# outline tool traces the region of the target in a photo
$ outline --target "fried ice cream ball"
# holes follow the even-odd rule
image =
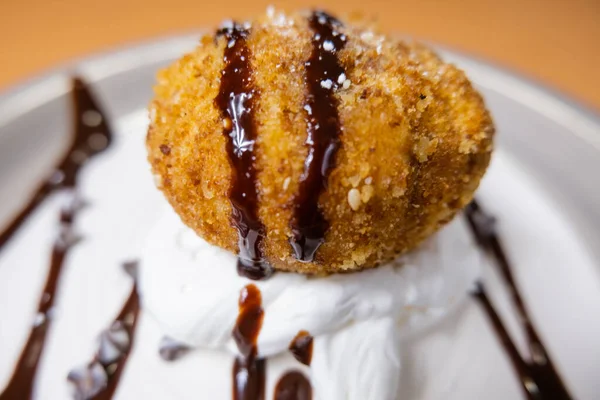
[[[218,34],[203,36],[198,47],[159,73],[154,98],[150,106],[150,125],[147,137],[148,156],[159,187],[184,223],[209,242],[235,253],[244,253],[241,237],[249,233],[239,215],[248,205],[258,237],[254,253],[277,270],[316,274],[334,273],[376,267],[414,248],[448,222],[471,201],[490,160],[494,127],[482,99],[460,69],[445,63],[427,47],[381,34],[359,24],[342,23],[323,13],[299,12],[264,16],[244,25],[229,25]],[[245,152],[247,166],[241,169],[233,158]],[[299,249],[304,239],[315,244],[304,255]],[[235,82],[242,90],[242,97],[226,92]],[[248,102],[235,111],[234,99]],[[239,144],[239,133],[246,134],[246,146]],[[314,140],[326,140],[319,149]],[[318,162],[310,173],[308,164]],[[302,225],[309,237],[302,238]]]

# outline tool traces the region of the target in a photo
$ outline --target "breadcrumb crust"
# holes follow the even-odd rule
[[[337,95],[342,128],[341,147],[319,204],[330,227],[313,263],[301,263],[294,258],[289,239],[292,235],[289,225],[307,151],[306,140],[304,64],[311,54],[311,33],[305,12],[286,14],[273,13],[254,20],[247,43],[252,53],[253,79],[260,94],[256,108],[257,140],[255,147],[259,200],[259,215],[267,231],[263,252],[268,261],[278,270],[323,274],[375,267],[415,247],[449,221],[470,201],[489,163],[493,143],[494,127],[483,101],[461,70],[444,62],[431,50],[417,43],[406,42],[357,25],[348,24],[342,29],[349,41],[338,54],[346,72]],[[219,87],[225,41],[209,35],[202,38],[198,47],[159,73],[150,112],[151,121],[147,137],[148,156],[158,186],[184,222],[209,242],[234,252],[238,252],[236,231],[231,224],[231,206],[228,199],[232,171],[226,155],[222,116],[214,103]]]

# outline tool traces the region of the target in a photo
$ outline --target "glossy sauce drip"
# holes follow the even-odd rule
[[[325,234],[329,226],[318,205],[320,195],[326,189],[328,176],[335,163],[335,155],[341,144],[339,136],[342,130],[338,113],[338,102],[334,95],[335,91],[345,82],[345,71],[338,60],[337,53],[346,45],[346,36],[339,31],[342,25],[337,19],[321,11],[314,11],[310,18],[309,23],[314,35],[312,40],[313,50],[310,58],[306,64],[306,77],[307,95],[305,107],[306,113],[308,155],[305,160],[304,171],[300,180],[299,192],[294,201],[294,213],[290,224],[293,235],[290,241],[298,260],[306,262],[313,261],[316,251],[324,241]]]
[[[140,309],[140,304],[136,284],[118,315],[108,329],[101,333],[99,349],[92,360],[87,366],[71,371],[68,376],[68,380],[75,386],[75,400],[108,400],[112,399],[117,388],[124,369],[134,344],[135,331],[137,326]]]
[[[112,136],[102,113],[82,80],[74,79],[72,95],[74,103],[75,117],[75,134],[68,152],[56,168],[52,178],[40,186],[32,200],[2,234],[0,241],[0,247],[4,244],[36,207],[50,194],[58,189],[62,189],[67,201],[60,214],[60,230],[53,246],[50,258],[50,267],[44,288],[38,306],[36,320],[18,360],[14,372],[5,389],[0,395],[0,400],[23,399],[31,399],[34,388],[34,383],[40,358],[43,351],[48,331],[52,322],[52,314],[59,281],[68,252],[77,243],[78,238],[73,229],[75,219],[83,204],[76,194],[76,188],[78,172],[87,159],[99,153],[110,144]]]
[[[568,400],[573,399],[554,365],[530,318],[512,274],[511,266],[495,228],[495,219],[483,211],[477,202],[473,201],[466,209],[467,220],[479,246],[492,256],[503,278],[510,288],[511,300],[514,304],[517,312],[517,318],[525,332],[531,357],[531,360],[523,360],[500,318],[489,299],[484,285],[479,282],[473,294],[486,312],[521,382],[523,391],[526,397],[531,400]]]
[[[290,344],[289,349],[292,354],[296,360],[305,365],[310,366],[312,358],[313,346],[313,337],[306,331],[300,331],[292,341]]]
[[[308,379],[300,371],[290,371],[285,374],[278,382],[275,389],[274,400],[312,400],[312,388]]]
[[[273,269],[264,259],[262,255],[261,244],[265,235],[265,229],[258,216],[258,195],[257,191],[254,149],[256,137],[256,127],[254,115],[258,94],[252,82],[251,53],[245,41],[251,32],[235,22],[232,26],[223,28],[217,32],[217,37],[224,37],[227,41],[224,53],[225,66],[222,72],[219,93],[214,101],[224,118],[223,133],[226,138],[226,149],[232,169],[232,182],[229,195],[232,206],[232,222],[238,233],[239,250],[238,271],[241,275],[255,280],[267,278],[273,273]]]
[[[79,170],[88,159],[101,152],[111,144],[112,135],[103,113],[93,98],[86,85],[80,78],[74,78],[72,94],[74,104],[75,120],[75,134],[71,141],[68,151],[45,181],[37,188],[33,196],[17,216],[10,221],[7,227],[0,231],[0,251],[36,208],[51,194],[60,188],[73,188],[76,184],[76,180]]]
[[[248,285],[241,291],[239,301],[239,314],[235,325],[232,334],[235,341],[241,354],[235,361],[233,369],[233,396],[234,400],[263,400],[265,396],[266,366],[266,360],[257,358],[257,340],[261,329],[264,316],[261,293],[255,285]]]

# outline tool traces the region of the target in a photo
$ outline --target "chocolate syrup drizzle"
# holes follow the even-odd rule
[[[312,358],[313,348],[313,337],[306,331],[300,331],[292,341],[289,346],[290,351],[296,360],[305,365],[310,366]]]
[[[312,400],[312,388],[308,379],[300,371],[289,371],[282,377],[281,377],[276,386],[274,394],[274,400]]]
[[[49,176],[36,190],[34,194],[27,204],[0,234],[0,251],[32,213],[49,195],[62,188],[72,188],[76,186],[76,179],[80,168],[85,164],[87,160],[100,153],[110,145],[112,140],[112,135],[104,114],[97,104],[84,81],[80,78],[73,78],[72,100],[74,104],[75,116],[75,133],[68,150]]]
[[[488,316],[503,346],[509,357],[513,367],[520,380],[525,397],[530,400],[571,400],[572,398],[566,386],[562,380],[537,332],[532,323],[513,276],[511,266],[495,228],[495,219],[484,211],[477,202],[473,201],[465,210],[468,222],[478,244],[484,251],[492,256],[503,278],[509,286],[509,292],[517,312],[517,318],[526,334],[531,360],[524,360],[520,354],[488,297],[484,284],[478,281],[476,289],[472,294],[481,305]]]
[[[335,18],[321,11],[313,11],[309,23],[314,35],[312,40],[313,50],[310,58],[306,63],[306,76],[305,80],[308,90],[305,108],[307,112],[307,135],[306,144],[309,150],[300,181],[299,192],[294,201],[294,213],[290,225],[293,235],[290,241],[297,259],[304,262],[312,262],[316,252],[324,241],[325,234],[329,226],[318,205],[319,196],[326,189],[328,176],[334,166],[336,153],[341,144],[340,137],[342,130],[337,108],[339,103],[333,94],[345,81],[345,71],[338,59],[337,54],[346,44],[346,36],[339,31],[343,24]]]
[[[235,361],[233,369],[233,400],[264,400],[265,396],[266,366],[266,360],[257,357],[257,340],[262,326],[264,315],[261,292],[255,285],[249,284],[241,290],[239,301],[239,314],[232,335],[241,354]]]
[[[135,331],[137,326],[140,309],[140,302],[135,283],[130,295],[110,327],[101,333],[99,347],[92,361],[85,366],[71,371],[67,379],[75,386],[75,400],[111,400],[116,390],[134,344]],[[134,282],[137,277],[133,274]]]
[[[0,396],[0,400],[23,399],[31,399],[39,362],[52,320],[52,312],[58,285],[68,251],[79,241],[72,227],[83,204],[76,194],[77,177],[80,169],[88,159],[100,153],[111,143],[112,135],[103,113],[92,96],[86,84],[80,78],[74,78],[72,94],[75,113],[75,133],[68,151],[56,168],[52,176],[40,186],[28,204],[0,235],[0,249],[10,238],[27,218],[50,194],[59,189],[64,191],[68,199],[60,214],[60,231],[53,246],[50,259],[50,266],[47,278],[38,306],[36,320],[20,356],[10,381]]]
[[[265,228],[258,216],[258,201],[254,149],[256,137],[256,125],[254,114],[258,93],[252,82],[251,52],[246,43],[250,31],[238,23],[232,23],[232,25],[221,29],[217,32],[217,37],[224,37],[227,41],[224,53],[225,66],[222,72],[219,93],[215,101],[224,119],[223,133],[227,140],[226,149],[232,169],[232,182],[229,195],[232,206],[232,222],[238,233],[239,243],[238,274],[256,280],[268,278],[273,274],[273,268],[263,258],[261,245],[266,233]]]

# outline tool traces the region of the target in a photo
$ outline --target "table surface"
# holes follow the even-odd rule
[[[382,28],[447,46],[509,68],[560,91],[594,109],[600,110],[600,81],[598,70],[600,63],[600,0],[395,0],[321,0],[318,6],[339,14],[357,11],[378,17]],[[192,0],[161,1],[155,0],[105,0],[98,2],[75,0],[3,0],[0,4],[0,46],[2,57],[0,72],[0,90],[50,68],[87,54],[102,51],[155,37],[213,27],[226,17],[247,18],[266,9],[269,3],[283,9],[306,8],[317,3],[298,0],[275,2],[271,0],[238,1]]]

